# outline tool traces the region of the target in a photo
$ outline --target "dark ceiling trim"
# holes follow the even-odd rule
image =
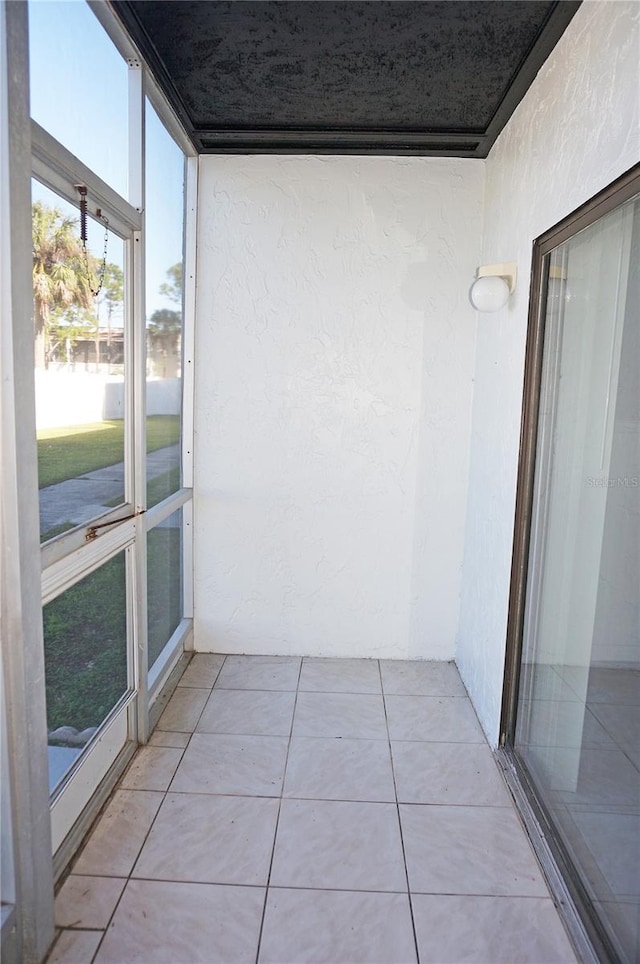
[[[549,56],[580,6],[583,0],[557,0],[540,29],[536,38],[515,72],[502,100],[484,133],[485,145],[487,154],[519,103],[525,95],[543,64]]]
[[[291,129],[275,131],[271,129],[215,130],[199,130],[195,135],[202,153],[280,153],[369,154],[435,156],[440,155],[474,157],[482,156],[483,143],[481,133],[472,131],[463,133],[446,131],[428,132],[397,130],[357,130]]]
[[[291,126],[275,128],[262,125],[253,127],[249,126],[238,127],[234,126],[221,125],[214,128],[197,128],[197,135],[204,138],[228,137],[238,139],[245,137],[267,141],[273,134],[274,130],[287,137],[302,139],[309,137],[328,140],[334,138],[359,140],[364,137],[371,139],[379,137],[383,139],[406,138],[418,141],[448,139],[454,141],[467,141],[485,136],[484,130],[479,128],[458,129],[448,128],[379,127],[361,126]]]
[[[142,54],[157,83],[177,114],[196,150],[200,153],[220,153],[243,154],[278,153],[363,154],[431,156],[450,156],[486,158],[495,141],[578,9],[583,0],[557,0],[514,74],[502,100],[486,129],[461,132],[456,130],[349,130],[313,128],[294,130],[283,128],[252,129],[234,128],[209,130],[195,126],[188,110],[147,31],[128,0],[109,0],[110,6]]]
[[[340,155],[419,156],[486,157],[480,141],[470,141],[454,143],[439,141],[431,143],[410,143],[399,134],[395,140],[383,143],[379,138],[358,141],[352,140],[345,140],[335,137],[330,140],[317,140],[311,135],[302,141],[279,136],[274,133],[266,140],[253,141],[246,134],[242,139],[236,140],[198,138],[200,154],[317,154]]]

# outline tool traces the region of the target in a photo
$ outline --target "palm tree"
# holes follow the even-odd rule
[[[179,345],[181,332],[182,315],[178,312],[168,309],[158,309],[152,314],[148,327],[148,337],[152,356],[156,362],[161,361],[161,369],[159,373],[162,378],[176,377],[178,373]]]
[[[151,356],[155,362],[161,361],[162,368],[160,374],[162,378],[177,377],[179,368],[180,343],[182,331],[182,303],[183,265],[181,261],[167,269],[166,274],[168,281],[162,284],[159,289],[160,293],[180,307],[179,311],[164,308],[156,310],[148,321],[148,337]]]
[[[112,319],[115,312],[123,308],[124,296],[124,276],[122,268],[113,263],[106,263],[103,276],[102,293],[99,303],[106,305],[107,323],[107,361],[109,373],[111,370],[112,360],[111,353]],[[96,345],[96,358],[99,359],[99,337]],[[99,328],[97,331],[99,336]]]
[[[36,347],[36,367],[47,367],[52,315],[59,314],[72,307],[89,310],[93,308],[92,286],[93,280],[89,275],[77,228],[78,223],[76,219],[63,216],[58,209],[37,201],[32,206],[33,264],[33,283]],[[88,263],[91,270],[94,259],[89,255]]]

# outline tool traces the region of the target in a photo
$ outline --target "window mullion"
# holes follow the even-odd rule
[[[141,231],[134,236],[132,258],[132,331],[133,363],[131,367],[133,410],[132,414],[133,440],[132,463],[133,469],[134,503],[141,509],[146,508],[146,339],[145,264],[145,101],[144,96],[145,74],[140,64],[130,61],[129,84],[129,194],[141,213]],[[147,570],[147,537],[144,516],[137,519],[134,567],[135,597],[133,603],[136,687],[138,691],[136,728],[138,741],[146,743],[149,733],[149,703],[147,681],[148,665]]]

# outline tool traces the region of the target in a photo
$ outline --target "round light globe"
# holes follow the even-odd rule
[[[481,312],[494,312],[505,306],[510,294],[509,284],[501,276],[487,276],[478,278],[473,284],[470,290],[470,301],[474,308]]]

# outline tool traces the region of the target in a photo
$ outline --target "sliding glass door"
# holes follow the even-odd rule
[[[566,240],[552,244],[539,262],[542,318],[535,446],[531,459],[532,487],[521,630],[521,653],[515,723],[510,725],[513,750],[565,859],[576,887],[610,955],[628,963],[639,959],[640,871],[640,198],[632,196],[577,232],[565,229]]]

